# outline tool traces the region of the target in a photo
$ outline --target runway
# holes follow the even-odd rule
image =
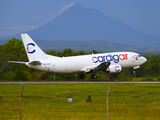
[[[160,81],[0,81],[0,85],[8,85],[12,84],[10,85],[25,84],[38,84],[36,85],[41,84],[160,84]]]

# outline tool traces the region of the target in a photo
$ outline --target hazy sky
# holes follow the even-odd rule
[[[136,29],[144,33],[155,36],[160,36],[160,0],[0,0],[0,37],[11,35],[31,30],[43,25],[53,19],[67,9],[75,4],[80,4],[86,8],[96,9],[113,18],[115,18]]]

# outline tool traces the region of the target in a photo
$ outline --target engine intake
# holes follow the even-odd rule
[[[109,73],[117,73],[121,72],[122,68],[120,65],[110,65],[112,66],[108,66],[110,67],[106,69],[106,72]]]

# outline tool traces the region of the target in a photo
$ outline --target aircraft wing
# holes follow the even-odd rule
[[[103,71],[107,69],[109,67],[110,63],[111,62],[104,62],[102,63],[97,66],[98,65],[94,66],[91,66],[87,68],[80,70],[83,71],[85,72],[83,73],[90,73],[98,71]]]

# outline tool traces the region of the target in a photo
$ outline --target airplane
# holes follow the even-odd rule
[[[60,57],[49,55],[43,52],[40,48],[32,39],[28,34],[21,34],[21,35],[25,48],[29,61],[30,62],[10,61],[8,62],[13,63],[17,63],[24,64],[29,68],[47,72],[49,72],[57,74],[72,74],[83,73],[79,75],[80,80],[85,78],[85,74],[89,73],[93,74],[91,76],[92,79],[98,78],[97,77],[95,73],[99,71],[103,71],[107,73],[118,73],[122,71],[122,68],[131,68],[133,69],[133,73],[135,73],[135,69],[138,69],[141,65],[147,61],[147,59],[139,54],[134,52],[115,52],[96,54],[84,55],[74,56],[64,57]]]

